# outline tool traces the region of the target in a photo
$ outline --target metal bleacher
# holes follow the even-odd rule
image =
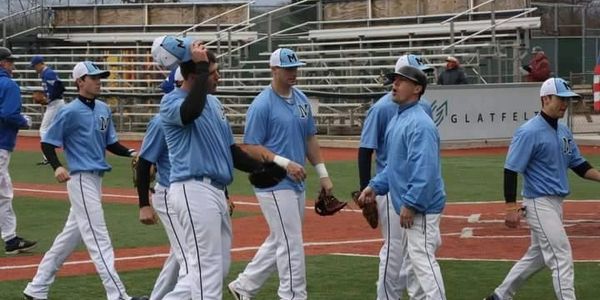
[[[453,19],[457,14],[415,16],[362,20],[311,20],[301,23],[278,27],[278,32],[269,27],[265,32],[265,24],[313,9],[319,2],[303,0],[251,17],[250,13],[237,23],[218,22],[220,14],[194,24],[150,24],[147,15],[143,24],[114,26],[91,24],[63,26],[54,24],[37,33],[34,42],[14,43],[11,49],[22,58],[16,62],[15,79],[22,87],[26,112],[35,116],[41,116],[41,108],[30,101],[30,91],[42,89],[38,76],[29,66],[29,61],[33,55],[41,55],[66,83],[67,95],[74,96],[76,92],[70,77],[72,68],[78,61],[91,60],[111,71],[111,77],[104,81],[103,97],[113,108],[118,131],[143,131],[148,121],[157,111],[162,92],[157,88],[168,73],[152,62],[150,49],[153,38],[166,34],[183,34],[202,41],[220,57],[220,69],[219,98],[224,104],[232,126],[239,132],[244,124],[246,111],[254,96],[271,82],[271,73],[267,60],[271,51],[278,47],[292,48],[307,65],[299,69],[297,87],[307,92],[312,99],[320,131],[327,133],[356,133],[369,105],[387,89],[382,86],[382,75],[393,69],[398,56],[408,53],[420,54],[436,71],[429,79],[434,83],[438,72],[445,66],[445,59],[449,54],[459,58],[472,83],[495,82],[491,72],[483,70],[493,64],[511,60],[524,45],[527,29],[540,27],[540,18],[524,16],[525,9],[498,11],[469,11]],[[249,7],[254,2],[239,2],[222,15]],[[106,7],[94,8],[75,6],[79,10],[100,10]],[[108,8],[118,9],[122,5],[112,5]],[[141,9],[150,10],[150,3]],[[465,40],[453,45],[459,38]]]

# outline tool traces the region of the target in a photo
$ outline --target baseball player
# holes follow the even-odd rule
[[[531,276],[546,266],[552,271],[553,284],[556,298],[560,300],[569,300],[576,299],[574,287],[574,271],[571,247],[562,223],[563,213],[562,207],[564,198],[570,193],[567,174],[569,168],[582,178],[600,182],[600,172],[592,167],[581,155],[570,131],[566,126],[557,121],[564,116],[570,100],[581,97],[572,91],[567,82],[560,78],[550,78],[543,83],[540,90],[542,108],[540,113],[517,129],[510,145],[504,168],[504,192],[506,204],[505,224],[511,228],[517,227],[523,211],[531,232],[531,245],[525,254],[512,268],[504,280],[486,300],[512,299],[518,289]],[[517,173],[521,173],[524,178],[522,194],[523,198],[523,209],[516,203]]]
[[[31,119],[21,114],[21,96],[19,86],[11,79],[14,68],[14,62],[16,58],[9,49],[0,46],[0,229],[1,237],[5,243],[5,253],[10,255],[28,251],[36,246],[36,241],[29,241],[20,237],[16,233],[16,216],[12,206],[13,194],[13,189],[11,179],[9,173],[9,165],[11,153],[14,149],[19,128],[29,128],[31,125]]]
[[[179,60],[184,81],[181,87],[166,95],[161,100],[160,113],[171,165],[169,195],[168,199],[172,204],[184,231],[185,240],[189,250],[188,275],[175,286],[175,288],[162,299],[187,299],[210,300],[222,298],[223,279],[228,273],[230,262],[230,253],[232,232],[228,205],[225,192],[226,186],[232,182],[233,166],[247,172],[260,167],[260,162],[252,159],[235,144],[230,126],[226,118],[222,104],[211,94],[216,91],[219,78],[218,66],[215,55],[198,42],[170,37],[161,37],[160,42],[154,41],[158,51],[174,57],[172,61]],[[163,55],[158,53],[154,57]]]
[[[402,268],[403,260],[407,257],[407,253],[400,251],[404,232],[399,225],[399,216],[394,212],[392,203],[389,199],[389,194],[376,197],[378,212],[384,243],[379,254],[380,261],[379,266],[379,277],[377,285],[377,300],[400,300],[407,285],[406,274],[406,269]],[[393,99],[393,93],[389,92],[378,100],[368,111],[361,134],[358,163],[361,191],[366,188],[371,177],[371,164],[373,151],[376,151],[376,173],[380,173],[385,167],[387,154],[385,144],[385,133],[389,123],[393,117],[397,115],[399,106]],[[400,56],[394,69],[397,73],[401,67],[408,65],[415,67],[423,71],[431,71],[432,68],[424,64],[422,59],[416,55],[409,54]],[[417,104],[431,117],[431,104],[422,97]],[[387,78],[386,84],[393,83],[393,78]]]
[[[33,56],[30,63],[30,67],[34,68],[39,75],[42,81],[42,85],[46,100],[46,109],[43,115],[39,131],[40,137],[44,136],[61,107],[64,106],[63,94],[65,90],[64,86],[62,82],[55,71],[49,67],[45,65],[43,56]],[[47,165],[48,163],[47,159],[43,157],[41,162],[37,165]]]
[[[151,300],[161,299],[168,293],[173,290],[177,282],[186,276],[188,272],[188,259],[186,253],[187,249],[184,238],[183,229],[179,221],[172,204],[169,200],[168,188],[169,184],[170,166],[168,150],[163,131],[160,116],[156,115],[149,123],[143,141],[137,166],[137,190],[139,198],[139,219],[144,224],[156,224],[156,213],[165,228],[171,247],[170,252],[156,281],[150,297]],[[157,182],[153,189],[152,202],[149,201],[150,181],[150,169],[153,164],[157,167]]]
[[[435,257],[435,253],[441,243],[439,225],[445,202],[444,184],[441,175],[439,148],[439,135],[436,127],[432,120],[417,103],[425,90],[428,80],[423,72],[413,66],[404,66],[387,76],[394,78],[392,94],[394,100],[398,105],[397,114],[390,122],[385,134],[387,157],[387,165],[370,182],[360,196],[359,201],[375,202],[375,195],[385,195],[389,192],[389,197],[399,218],[399,225],[404,229],[401,248],[394,251],[407,254],[408,258],[404,263],[407,273],[408,282],[418,284],[422,299],[445,299],[444,285],[440,269]],[[408,289],[410,298],[417,298],[413,289]]]
[[[105,149],[117,155],[127,157],[136,155],[135,150],[128,149],[119,143],[112,120],[111,109],[103,102],[95,98],[100,95],[101,79],[109,76],[109,72],[100,69],[89,60],[75,64],[72,74],[78,88],[79,96],[61,109],[42,140],[42,150],[54,170],[55,179],[60,182],[66,182],[71,207],[65,226],[43,258],[34,277],[24,291],[25,299],[47,299],[50,286],[54,280],[56,272],[79,243],[83,241],[102,281],[108,300],[148,299],[145,297],[129,297],[114,265],[114,253],[104,218],[101,202],[101,185],[103,175],[111,170],[111,166],[105,160]],[[60,163],[55,151],[56,147],[63,147],[70,171]]]
[[[270,233],[246,268],[228,287],[235,299],[250,299],[256,295],[263,284],[276,269],[279,275],[279,284],[278,295],[279,299],[307,299],[302,229],[305,202],[304,181],[306,174],[303,166],[306,158],[314,165],[320,178],[321,187],[330,195],[333,187],[322,159],[318,142],[315,135],[316,129],[310,105],[306,96],[299,89],[295,88],[297,68],[304,65],[291,49],[281,48],[274,51],[270,58],[272,77],[271,85],[265,89],[254,99],[247,112],[244,141],[247,148],[268,152],[268,158],[287,170],[288,177],[277,185],[266,189],[254,189],[263,213],[270,229]]]

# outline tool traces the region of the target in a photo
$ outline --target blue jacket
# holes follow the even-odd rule
[[[6,70],[0,68],[0,149],[9,151],[13,151],[15,146],[17,133],[20,127],[26,126],[27,122],[25,118],[21,114],[21,99],[20,88],[12,79]]]
[[[444,189],[444,184],[441,174],[441,169],[439,148],[440,144],[437,128],[429,116],[418,105],[414,104],[399,106],[398,113],[389,123],[385,136],[388,154],[386,167],[372,179],[370,185],[379,196],[390,192],[395,211],[400,214],[400,209],[404,206],[413,208],[416,212],[423,214],[438,214],[442,212],[445,205],[446,197]]]

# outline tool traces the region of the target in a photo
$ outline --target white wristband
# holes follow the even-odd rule
[[[129,154],[130,157],[134,157],[137,156],[137,151],[134,149],[130,149],[128,150]]]
[[[288,166],[290,162],[290,160],[284,157],[277,155],[275,155],[273,159],[273,162],[281,167],[285,169],[287,169]]]
[[[315,169],[320,178],[330,177],[329,176],[327,170],[324,163],[320,163],[316,165],[315,164]]]

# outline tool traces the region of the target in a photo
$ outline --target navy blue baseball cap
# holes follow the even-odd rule
[[[33,67],[38,64],[44,62],[44,58],[42,56],[38,55],[37,55],[33,57],[30,62],[30,67]]]
[[[106,70],[101,70],[97,65],[90,61],[84,61],[76,64],[72,71],[72,75],[73,79],[78,79],[86,75],[95,76],[100,76],[100,78],[106,78],[110,76],[110,72]]]
[[[272,53],[270,57],[270,64],[268,64],[272,67],[289,68],[294,68],[307,65],[305,63],[300,61],[296,54],[293,50],[286,48],[279,48]]]

